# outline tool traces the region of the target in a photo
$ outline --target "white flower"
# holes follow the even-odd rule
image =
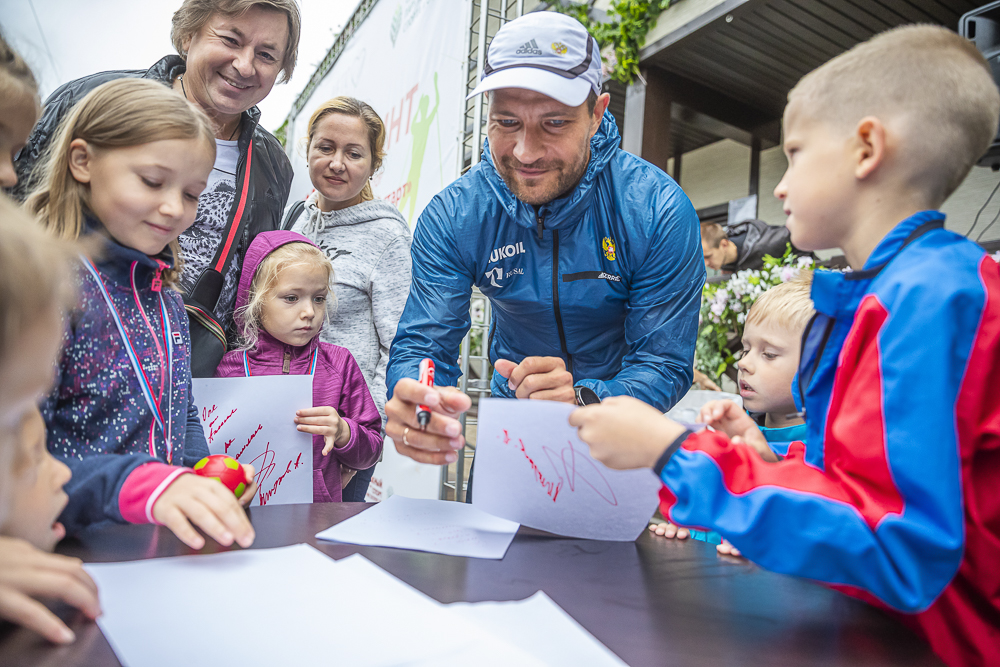
[[[742,302],[738,301],[737,301],[730,305],[732,311],[739,313],[743,310],[743,306]]]
[[[746,317],[745,313],[739,313],[737,316],[737,322],[740,324],[744,324]]]
[[[715,316],[720,317],[723,313],[725,309],[725,303],[716,302],[711,305],[711,311]]]
[[[762,270],[760,276],[762,280],[766,280],[770,279],[770,273],[766,270]]]
[[[791,266],[783,266],[780,272],[780,279],[782,283],[784,283],[794,279],[799,273],[799,268]]]
[[[808,268],[813,267],[814,261],[811,257],[807,256],[799,256],[797,262],[797,266],[800,268]]]
[[[721,289],[716,292],[714,300],[715,304],[720,304],[724,305],[728,301],[729,297],[729,292],[725,289]]]

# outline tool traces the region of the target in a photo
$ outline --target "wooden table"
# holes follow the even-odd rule
[[[269,548],[307,542],[336,559],[358,552],[399,578],[441,602],[524,599],[540,589],[630,665],[756,665],[800,667],[806,665],[941,665],[924,642],[896,621],[869,606],[806,581],[767,572],[745,562],[716,555],[714,546],[701,542],[665,540],[644,533],[634,544],[565,539],[522,527],[502,561],[482,560],[392,549],[337,544],[314,540],[314,534],[369,507],[360,503],[325,504],[270,506],[249,511],[258,536],[253,548]],[[99,629],[73,609],[58,610],[79,636],[75,645],[55,648],[32,633],[7,625],[0,632],[0,666],[100,667],[120,665]],[[192,552],[163,527],[128,525],[93,531],[79,540],[64,540],[57,551],[91,562],[118,561],[187,554]],[[183,641],[184,623],[171,630]],[[206,547],[206,552],[223,550],[215,546]]]

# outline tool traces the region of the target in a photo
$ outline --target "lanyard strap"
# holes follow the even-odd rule
[[[155,421],[164,435],[166,443],[168,464],[172,459],[172,444],[170,438],[170,414],[166,417],[167,428],[159,403],[154,396],[151,385],[140,362],[131,340],[127,333],[120,315],[112,300],[104,282],[93,263],[87,257],[82,257],[83,263],[94,279],[111,313],[117,327],[141,390]],[[159,294],[160,311],[167,357],[168,374],[167,381],[168,398],[172,393],[172,349],[170,325],[162,295]],[[155,456],[155,446],[153,440],[153,425],[151,425],[149,447],[151,456]],[[155,341],[156,336],[140,304],[139,309]],[[163,387],[162,358],[161,359],[161,399]],[[137,295],[133,281],[133,291],[139,304]],[[136,264],[133,262],[132,271]]]
[[[253,375],[250,368],[248,360],[248,354],[247,350],[243,350],[243,364],[245,375],[245,377],[250,377]],[[314,375],[317,363],[319,347],[317,346],[312,356],[311,365],[309,375]]]

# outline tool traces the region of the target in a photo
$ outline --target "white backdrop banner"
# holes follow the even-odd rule
[[[372,180],[374,194],[398,206],[412,228],[428,201],[458,176],[458,145],[462,127],[463,98],[465,93],[464,66],[468,44],[469,0],[380,0],[353,36],[334,65],[294,121],[290,136],[294,142],[292,162],[295,172],[290,199],[303,199],[313,190],[304,156],[309,116],[324,101],[343,94],[369,103],[384,121],[387,131],[383,169]]]

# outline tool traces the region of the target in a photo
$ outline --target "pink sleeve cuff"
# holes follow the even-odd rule
[[[157,462],[150,462],[140,466],[127,476],[119,492],[118,504],[122,518],[131,523],[155,523],[152,512],[154,504],[171,483],[183,474],[193,472],[189,468],[174,466]]]

